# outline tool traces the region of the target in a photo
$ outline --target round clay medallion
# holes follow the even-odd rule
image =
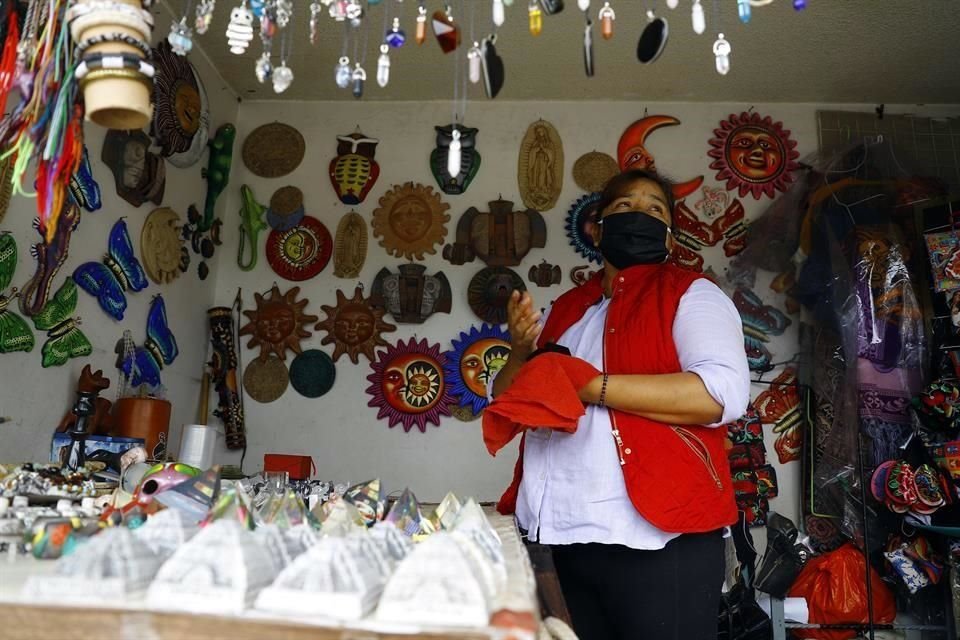
[[[275,191],[270,200],[270,204],[266,214],[267,222],[271,228],[280,231],[287,231],[300,224],[306,214],[303,204],[303,192],[295,186],[285,186]]]
[[[468,286],[468,304],[477,316],[487,322],[494,324],[501,324],[506,322],[506,311],[507,303],[513,290],[525,291],[526,287],[521,277],[513,270],[503,267],[487,267],[478,272],[471,280]]]
[[[301,395],[307,398],[317,398],[327,393],[333,386],[336,376],[335,366],[330,356],[317,348],[304,351],[293,359],[289,371],[290,382],[294,389]]]
[[[180,219],[176,212],[168,208],[159,208],[151,212],[144,221],[140,236],[141,259],[145,271],[152,281],[158,284],[169,283],[182,273],[189,261],[189,257],[185,252],[183,239],[180,233]]]
[[[278,275],[288,280],[299,281],[310,279],[322,271],[327,264],[332,254],[332,238],[326,227],[316,218],[305,216],[296,227],[283,231],[273,229],[268,237],[266,247],[266,256],[269,264]]]
[[[264,359],[256,358],[248,364],[243,375],[243,384],[248,396],[260,403],[270,403],[280,398],[287,388],[289,381],[288,371],[283,361],[275,355],[271,355]]]
[[[276,122],[263,125],[252,131],[245,140],[242,149],[242,159],[247,168],[258,177],[275,178],[289,174],[299,166],[303,158],[305,150],[304,138],[298,130],[286,124]]]

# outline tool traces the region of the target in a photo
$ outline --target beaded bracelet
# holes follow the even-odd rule
[[[87,29],[106,25],[127,27],[139,33],[145,40],[149,40],[152,34],[152,26],[136,14],[115,10],[103,10],[87,14],[72,21],[70,25],[70,32],[74,41],[79,41],[82,35]]]
[[[96,69],[88,72],[83,79],[79,81],[80,88],[83,90],[87,83],[102,79],[125,79],[138,81],[146,85],[147,89],[152,89],[153,84],[152,80],[134,69]]]
[[[130,69],[135,70],[149,78],[153,78],[155,74],[154,66],[136,55],[130,54],[96,54],[83,59],[76,67],[75,76],[79,81],[92,71],[102,69]]]
[[[78,3],[67,9],[65,17],[68,22],[72,22],[76,19],[93,13],[108,12],[118,12],[138,17],[152,27],[154,26],[154,19],[152,14],[148,11],[144,9],[112,0],[95,0],[91,2]]]
[[[145,58],[150,58],[151,54],[150,46],[145,41],[123,33],[109,33],[92,37],[78,43],[75,49],[75,57],[81,57],[91,47],[97,45],[112,42],[119,42],[134,47],[140,51]]]
[[[608,382],[609,374],[605,373],[603,375],[601,391],[597,405],[597,406],[602,407],[605,405],[605,398]]]

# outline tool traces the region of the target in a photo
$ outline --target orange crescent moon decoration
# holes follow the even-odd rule
[[[631,169],[642,169],[656,172],[655,158],[645,148],[646,139],[654,130],[667,126],[675,126],[681,124],[680,120],[671,116],[658,115],[645,117],[636,121],[627,128],[621,136],[617,148],[617,159],[621,173]],[[679,201],[698,190],[703,182],[704,178],[702,175],[688,181],[675,184],[673,190],[674,198]]]

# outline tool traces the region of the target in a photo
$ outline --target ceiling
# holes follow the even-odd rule
[[[748,26],[738,21],[735,0],[720,0],[720,25],[732,47],[732,69],[726,77],[716,74],[712,46],[718,30],[713,0],[704,0],[708,31],[699,37],[692,32],[690,17],[691,0],[682,0],[678,9],[669,10],[663,0],[610,0],[617,14],[614,38],[605,42],[594,27],[596,76],[586,78],[582,61],[583,16],[577,9],[576,0],[567,0],[563,13],[544,17],[543,33],[535,38],[528,33],[527,0],[515,0],[499,33],[496,46],[506,66],[506,81],[499,100],[629,100],[660,101],[960,104],[960,79],[956,59],[957,0],[808,0],[808,9],[795,13],[789,0],[776,0],[770,6],[755,8]],[[421,47],[413,41],[417,0],[385,0],[369,10],[365,68],[368,74],[365,100],[441,100],[452,98],[454,54],[444,55],[431,34]],[[323,14],[321,40],[317,46],[309,45],[307,0],[295,1],[292,54],[288,62],[296,77],[289,91],[277,96],[269,84],[258,84],[253,69],[261,48],[257,39],[243,56],[230,54],[224,34],[234,0],[221,0],[209,33],[197,38],[197,44],[240,97],[257,100],[353,100],[348,90],[339,90],[333,82],[334,67],[343,46],[344,27]],[[635,49],[648,1],[670,24],[670,37],[662,57],[653,64],[643,65],[636,60]],[[386,7],[400,18],[409,42],[393,52],[390,84],[381,90],[374,78]],[[491,31],[491,0],[449,0],[468,40],[472,10],[477,39]],[[429,13],[443,7],[441,0],[426,0]],[[470,96],[482,98],[482,88],[470,87]],[[592,0],[591,13],[594,18],[602,2]]]

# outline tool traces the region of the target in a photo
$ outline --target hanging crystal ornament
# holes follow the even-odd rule
[[[377,82],[380,87],[386,87],[389,81],[391,61],[390,63],[389,51],[390,46],[385,43],[380,45],[380,55],[378,59],[377,72]]]
[[[679,4],[679,0],[666,0],[666,4],[668,8],[672,10],[677,8]]]
[[[716,69],[719,74],[726,75],[730,70],[730,55],[732,48],[729,42],[724,38],[724,34],[720,33],[713,46],[713,52],[716,58]]]
[[[752,15],[750,0],[737,0],[738,12],[740,21],[745,24],[750,22]]]
[[[292,37],[288,32],[284,32],[281,41],[281,65],[277,67],[273,68],[271,75],[274,92],[278,94],[282,93],[290,87],[294,78],[293,70],[287,66],[287,60],[291,57],[292,51]]]
[[[346,8],[346,17],[350,22],[351,26],[355,28],[359,27],[362,22],[363,16],[363,5],[357,0],[348,0]]]
[[[358,99],[363,96],[364,86],[366,79],[366,73],[358,61],[351,75],[352,83],[352,93],[354,97]]]
[[[385,40],[388,45],[393,48],[400,48],[406,43],[406,34],[400,27],[400,21],[399,17],[394,17],[393,20],[391,29],[385,34]]]
[[[469,50],[467,55],[468,59],[468,73],[469,81],[473,84],[479,83],[481,79],[482,67],[481,57],[482,53],[480,49],[479,42],[475,41]]]
[[[244,54],[254,36],[253,27],[253,15],[247,7],[247,2],[244,0],[241,5],[232,9],[231,14],[231,18],[225,33],[231,53],[238,55]]]
[[[543,25],[543,14],[538,0],[531,0],[528,6],[529,26],[529,31],[532,36],[538,36],[541,34]]]
[[[187,55],[192,49],[193,44],[192,37],[192,33],[186,22],[186,14],[177,22],[173,22],[167,39],[174,53],[181,56]]]
[[[314,1],[309,6],[310,11],[309,28],[309,38],[311,45],[316,45],[319,40],[319,17],[322,10],[322,6],[318,2]]]
[[[584,31],[583,47],[585,71],[587,77],[594,77],[593,47],[592,22],[587,15]]]
[[[196,9],[196,17],[194,26],[197,34],[205,34],[208,30],[212,20],[215,7],[215,0],[201,0]]]
[[[578,7],[580,11],[585,12],[589,11],[590,4],[590,0],[578,0]]]
[[[292,16],[293,10],[293,5],[292,0],[276,0],[275,7],[275,20],[277,25],[281,30],[287,27]]]
[[[342,22],[346,20],[347,16],[347,10],[348,4],[347,0],[335,0],[328,5],[328,12],[329,16],[338,22]]]
[[[262,16],[263,11],[264,7],[264,0],[250,0],[250,9],[253,15],[258,18]]]
[[[795,11],[802,11],[806,9],[807,5],[807,0],[793,0],[793,7]]]
[[[614,28],[614,23],[616,16],[614,11],[608,2],[605,2],[598,14],[601,24],[601,31],[602,37],[606,40],[613,38]]]
[[[492,22],[498,27],[502,26],[505,21],[505,6],[503,0],[493,0],[492,5]]]
[[[270,78],[273,70],[269,51],[264,51],[258,59],[255,65],[255,74],[259,83],[263,84]]]
[[[352,76],[349,57],[345,56],[341,56],[335,68],[335,81],[338,87],[342,89],[349,88]]]
[[[454,124],[452,131],[452,140],[449,145],[448,149],[447,164],[447,170],[449,176],[459,176],[462,166],[462,146],[460,141],[461,133]]]
[[[507,7],[509,7],[513,5],[514,4],[514,0],[503,0],[503,4]]]
[[[416,20],[415,39],[418,45],[422,45],[426,41],[427,33],[427,28],[426,24],[427,20],[427,11],[423,0],[421,0],[418,6],[418,14]]]
[[[693,3],[691,13],[692,27],[694,32],[699,35],[705,33],[706,27],[705,12],[700,0],[694,0],[694,5]]]

